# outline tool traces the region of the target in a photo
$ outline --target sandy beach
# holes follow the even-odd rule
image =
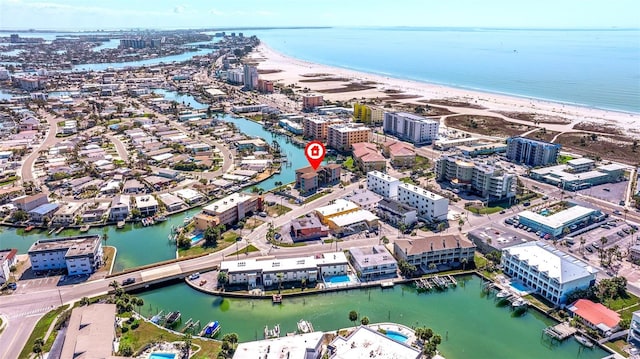
[[[308,62],[287,56],[272,49],[262,42],[250,56],[257,63],[261,78],[281,83],[285,85],[295,84],[301,88],[307,88],[312,92],[321,92],[326,99],[333,101],[341,101],[361,99],[373,99],[388,100],[392,102],[422,105],[432,100],[445,99],[451,101],[467,103],[479,108],[447,106],[441,106],[460,114],[497,116],[518,123],[532,123],[503,116],[495,112],[511,112],[534,113],[538,115],[565,119],[567,124],[543,124],[546,128],[560,132],[571,132],[576,131],[573,127],[580,123],[598,126],[616,127],[629,136],[640,139],[640,114],[619,112],[578,106],[535,99],[483,92],[384,76]]]

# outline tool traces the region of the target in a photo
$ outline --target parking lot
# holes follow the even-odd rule
[[[585,189],[577,191],[579,193],[583,195],[592,197],[604,200],[614,204],[619,205],[624,198],[628,185],[628,181],[624,181],[616,183],[609,183],[595,186]]]

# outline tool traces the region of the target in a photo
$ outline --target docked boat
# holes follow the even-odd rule
[[[264,334],[265,339],[269,339],[276,338],[280,337],[280,329],[279,324],[276,324],[273,329],[269,329],[269,327],[265,325]]]
[[[283,303],[282,302],[282,295],[280,294],[274,294],[272,297],[272,303],[277,304]]]
[[[188,216],[184,218],[183,223],[186,224],[190,223],[192,221],[192,217],[190,216]]]
[[[119,229],[125,228],[124,227],[126,222],[123,219],[122,221],[118,221],[117,224],[116,228],[117,227]]]
[[[301,319],[297,324],[298,331],[302,334],[305,333],[310,333],[314,331],[312,324],[308,321]]]
[[[496,294],[496,297],[500,299],[505,298],[510,295],[509,291],[505,290],[503,290]]]
[[[64,227],[60,227],[56,229],[54,233],[55,234],[57,235],[58,234],[64,229]]]
[[[525,299],[521,298],[517,298],[517,299],[513,301],[512,306],[512,307],[516,308],[521,307],[525,307],[529,304],[528,303]]]
[[[176,311],[174,312],[170,312],[166,317],[166,324],[167,326],[171,326],[175,325],[180,319],[181,317],[181,313],[180,311]]]
[[[163,311],[160,311],[159,313],[151,317],[150,321],[155,324],[157,324],[162,320],[163,316],[162,317]]]
[[[163,222],[167,220],[167,217],[166,216],[160,215],[161,216],[156,216],[155,219],[156,222]]]
[[[80,232],[85,233],[83,232],[88,232],[90,228],[90,226],[88,225],[84,225],[80,227]]]
[[[221,327],[218,321],[213,321],[209,323],[208,323],[206,327],[200,332],[200,336],[210,337],[214,337],[220,330]]]
[[[594,346],[594,344],[587,338],[579,335],[575,335],[574,338],[582,345],[588,348],[593,348]]]

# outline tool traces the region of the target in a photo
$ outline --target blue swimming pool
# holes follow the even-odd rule
[[[175,353],[152,353],[149,357],[149,359],[175,359],[176,355]]]
[[[527,292],[529,289],[521,283],[519,282],[512,282],[511,281],[510,286],[519,291],[523,292]]]
[[[540,215],[545,216],[551,215],[549,214],[551,213],[548,209],[544,209],[538,213],[540,213]]]
[[[408,337],[401,333],[393,331],[387,331],[386,334],[387,337],[393,340],[403,343],[407,341],[408,339]]]
[[[197,234],[193,237],[191,239],[192,242],[196,242],[200,240],[204,237],[204,234],[203,233],[199,233]]]
[[[339,275],[337,276],[328,277],[327,282],[334,284],[337,283],[344,283],[352,281],[348,275]]]

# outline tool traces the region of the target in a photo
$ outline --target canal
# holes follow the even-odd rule
[[[139,295],[146,302],[141,313],[149,317],[161,310],[165,313],[181,310],[183,323],[191,318],[205,324],[216,319],[222,324],[219,338],[228,333],[237,333],[241,342],[262,339],[265,325],[272,327],[276,324],[280,324],[282,334],[295,331],[297,321],[303,319],[311,321],[316,330],[327,331],[352,326],[348,318],[349,311],[356,310],[360,317],[367,316],[371,323],[392,321],[412,327],[426,325],[442,336],[443,341],[440,347],[443,355],[448,359],[477,358],[603,358],[607,353],[600,349],[584,349],[572,338],[560,344],[551,342],[541,335],[543,328],[554,323],[533,309],[516,318],[509,307],[497,307],[493,294],[485,295],[481,289],[481,280],[476,276],[466,276],[458,278],[459,286],[448,291],[420,294],[410,285],[398,285],[391,289],[355,289],[347,291],[284,299],[282,305],[273,305],[270,300],[254,300],[222,298],[201,293],[184,284],[178,284],[145,292]]]

